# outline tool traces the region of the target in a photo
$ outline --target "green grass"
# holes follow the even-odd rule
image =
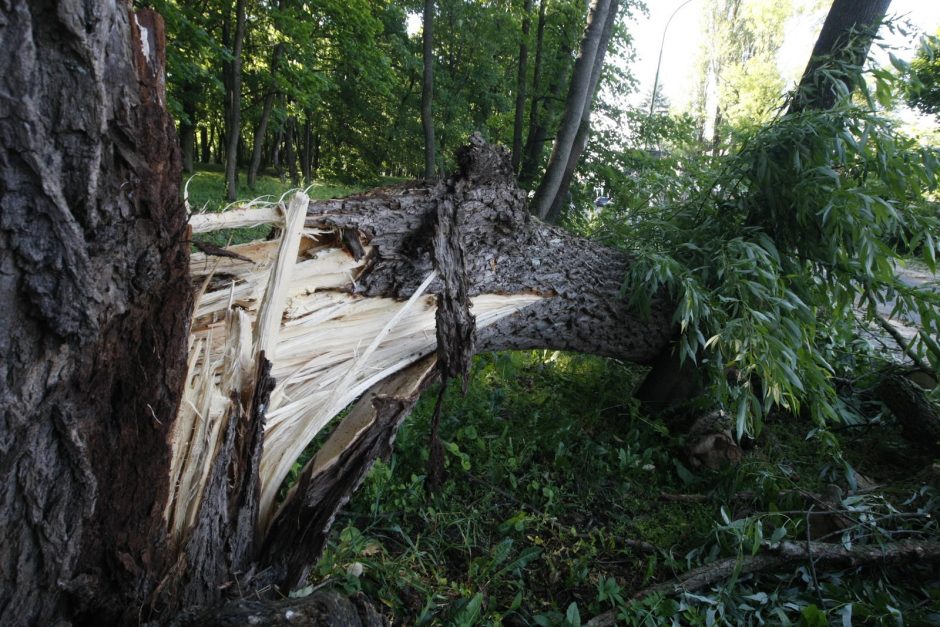
[[[247,178],[245,172],[240,172],[238,177],[237,200],[232,203],[225,200],[225,187],[224,172],[220,166],[200,164],[193,174],[184,175],[183,183],[187,188],[189,202],[193,212],[217,212],[223,210],[230,205],[237,206],[245,202],[258,199],[269,202],[275,202],[290,191],[298,188],[292,185],[289,180],[283,181],[276,177],[264,175],[259,176],[254,189],[247,188]],[[269,225],[250,228],[226,230],[198,235],[199,240],[222,246],[250,241],[264,238],[270,231]],[[308,184],[304,184],[299,188],[305,191],[311,199],[328,199],[346,196],[364,191],[366,187],[318,180]]]
[[[664,426],[639,417],[630,399],[637,372],[616,362],[574,355],[534,352],[478,356],[466,398],[452,385],[446,396],[440,434],[445,443],[448,479],[438,494],[428,495],[424,489],[429,425],[435,394],[429,391],[397,439],[396,453],[388,464],[378,464],[343,516],[345,520],[318,569],[321,578],[339,575],[348,584],[360,586],[389,605],[404,624],[461,623],[473,612],[491,622],[522,620],[555,624],[572,602],[586,612],[607,609],[596,599],[599,582],[610,580],[623,587],[640,588],[655,575],[668,574],[669,560],[632,548],[636,540],[685,552],[703,542],[720,512],[717,504],[661,503],[657,495],[685,489],[676,472]],[[355,561],[365,566],[362,577],[346,578],[346,569]]]
[[[435,393],[429,390],[399,434],[392,458],[378,463],[337,521],[328,548],[311,579],[311,586],[329,582],[380,600],[398,624],[572,625],[616,606],[625,624],[757,624],[761,621],[812,624],[817,598],[798,572],[741,578],[730,590],[720,588],[677,601],[658,597],[630,604],[631,593],[708,561],[746,551],[779,528],[786,538],[805,539],[801,520],[772,513],[806,507],[789,489],[813,490],[842,476],[841,449],[829,450],[805,435],[813,426],[794,417],[775,417],[740,467],[694,475],[683,466],[682,441],[656,419],[641,414],[630,397],[641,370],[599,358],[547,352],[485,354],[476,358],[467,396],[461,396],[456,383],[447,390],[441,426],[448,478],[436,495],[426,492],[429,428]],[[898,605],[923,618],[931,594],[908,584],[905,574],[878,571],[875,577],[848,584],[842,573],[823,574],[822,585],[833,602],[819,611],[834,621],[849,602],[868,624],[879,624]],[[679,493],[707,495],[702,502],[667,502],[661,495]],[[898,490],[897,507],[918,488],[912,484]],[[747,489],[756,495],[745,503],[730,497]],[[863,461],[865,452],[848,446],[854,464]],[[638,542],[656,546],[652,552],[638,547]],[[723,523],[723,507],[733,523]]]

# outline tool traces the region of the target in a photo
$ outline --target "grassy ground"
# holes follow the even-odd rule
[[[247,188],[247,178],[245,172],[240,172],[238,178],[237,199],[233,204],[225,200],[225,187],[224,172],[221,166],[209,164],[198,164],[194,174],[184,175],[183,183],[187,188],[189,203],[193,212],[219,212],[231,204],[237,206],[245,202],[258,199],[270,202],[276,202],[285,194],[296,188],[289,180],[283,181],[276,177],[264,175],[259,176],[254,189]],[[200,235],[197,239],[217,245],[239,243],[264,238],[271,229],[267,226],[253,228],[222,231]],[[317,180],[300,188],[313,199],[325,199],[341,197],[364,191],[365,187]]]
[[[577,625],[611,608],[620,614],[619,624],[828,624],[854,611],[855,624],[895,624],[900,611],[911,625],[940,621],[940,589],[910,581],[911,574],[878,569],[854,580],[850,571],[822,574],[816,590],[805,566],[757,578],[745,576],[694,595],[669,600],[656,594],[642,602],[630,602],[634,592],[718,557],[749,554],[763,542],[805,538],[805,520],[778,512],[806,509],[796,490],[819,492],[828,483],[844,485],[848,461],[866,470],[869,479],[899,478],[899,468],[929,464],[929,457],[898,459],[889,452],[904,448],[890,422],[877,417],[868,428],[848,430],[841,448],[822,436],[807,440],[811,425],[791,417],[772,420],[739,467],[694,474],[686,466],[681,443],[659,420],[642,415],[630,400],[639,371],[613,361],[558,353],[530,352],[478,356],[466,398],[449,388],[441,426],[449,477],[440,492],[430,496],[425,489],[429,425],[435,393],[429,391],[399,435],[393,457],[386,463],[379,462],[336,524],[328,550],[319,565],[311,585],[331,583],[362,591],[384,603],[397,624]],[[928,511],[939,506],[937,494],[908,475],[908,480],[852,501],[888,529],[891,508]],[[923,582],[938,580],[927,568]],[[927,516],[925,526],[936,533],[935,523]]]

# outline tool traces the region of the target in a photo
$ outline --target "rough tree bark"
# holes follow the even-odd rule
[[[388,451],[398,426],[421,391],[436,374],[435,310],[451,308],[437,337],[462,337],[472,308],[476,350],[543,347],[585,351],[648,363],[671,336],[671,304],[661,295],[653,298],[651,319],[638,318],[618,294],[631,258],[532,219],[505,153],[477,139],[458,155],[460,173],[434,187],[391,189],[337,201],[291,202],[287,222],[274,207],[270,221],[282,223],[282,240],[244,245],[235,257],[194,256],[187,276],[189,238],[179,194],[180,160],[163,92],[163,24],[153,12],[129,13],[127,5],[62,0],[1,6],[0,58],[14,59],[2,79],[7,97],[0,100],[0,290],[5,306],[0,314],[0,370],[0,624],[136,624],[143,620],[170,621],[182,610],[253,592],[263,597],[295,586],[318,556],[333,518],[379,454]],[[307,411],[328,419],[362,394],[361,399],[303,472],[303,478],[281,504],[274,498],[285,473],[312,436]],[[190,412],[193,386],[202,371],[213,393],[202,411]],[[310,381],[319,386],[306,397],[299,393]],[[234,376],[217,379],[214,367]],[[194,291],[199,305],[190,317]]]
[[[593,0],[579,55],[574,67],[567,97],[563,119],[546,169],[532,202],[532,212],[541,219],[545,219],[560,187],[566,165],[580,125],[585,105],[590,95],[591,77],[610,7],[610,0]]]
[[[7,2],[0,5],[0,58],[4,59],[0,109],[0,377],[0,624],[56,624],[59,619],[102,624],[137,621],[140,605],[158,583],[154,576],[162,568],[164,537],[160,502],[167,496],[168,435],[186,369],[186,336],[191,298],[187,274],[186,215],[179,199],[180,161],[174,125],[165,108],[163,19],[147,9],[131,15],[124,3],[51,2]]]

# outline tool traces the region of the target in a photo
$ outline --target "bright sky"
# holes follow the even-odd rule
[[[640,84],[638,93],[629,100],[635,104],[647,97],[654,82],[657,59],[667,21],[674,14],[665,36],[659,87],[674,107],[682,108],[688,101],[691,91],[695,61],[700,45],[699,22],[706,0],[648,0],[649,18],[639,13],[630,24],[630,31],[634,39],[637,58],[631,67]],[[778,62],[785,75],[799,77],[807,62],[813,45],[824,20],[828,2],[826,8],[792,21],[788,26],[788,34]],[[894,0],[889,9],[889,15],[904,17],[924,32],[933,33],[940,27],[940,0]],[[886,41],[902,51],[894,53],[901,58],[909,59],[913,57],[916,47],[901,38],[888,36]]]

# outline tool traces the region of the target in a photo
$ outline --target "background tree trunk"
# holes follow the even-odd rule
[[[270,64],[270,77],[271,83],[266,91],[262,107],[262,112],[257,126],[255,130],[247,181],[248,187],[254,189],[261,163],[262,151],[270,117],[277,94],[275,80],[280,59],[284,51],[284,42],[275,45]]]
[[[539,124],[540,96],[543,61],[543,50],[547,0],[540,0],[536,37],[536,47],[534,63],[529,122],[525,145],[523,149],[524,155],[521,159],[520,167],[518,170],[520,183],[525,184],[532,180],[541,154],[541,147],[544,141],[545,132],[542,132],[540,140],[538,130],[541,128]],[[559,80],[554,84],[560,84]]]
[[[436,172],[435,141],[434,128],[432,112],[433,90],[433,34],[434,0],[425,0],[423,18],[423,71],[421,115],[425,141],[425,155],[424,176],[425,180],[430,181],[436,180],[437,176]]]
[[[246,13],[246,0],[237,0],[235,7],[235,28],[232,41],[231,50],[232,59],[226,65],[226,123],[227,129],[225,155],[226,200],[235,201],[237,193],[237,175],[238,153],[241,125],[242,49],[244,44]]]
[[[179,197],[180,158],[173,121],[166,112],[164,88],[164,35],[162,18],[147,9],[129,15],[126,3],[18,2],[0,4],[0,58],[4,58],[4,98],[0,100],[0,337],[0,613],[3,625],[58,624],[59,619],[98,624],[139,621],[139,609],[157,585],[165,554],[161,503],[167,497],[168,437],[186,369],[186,340],[191,299],[185,212]]]
[[[183,171],[187,173],[192,173],[194,169],[194,160],[196,133],[196,124],[198,93],[197,87],[193,85],[187,85],[183,91],[183,106],[185,118],[180,124],[180,143],[182,154]]]
[[[563,118],[546,171],[532,201],[532,212],[542,219],[546,217],[558,193],[566,166],[580,125],[585,104],[589,97],[592,72],[610,7],[610,0],[593,0],[579,56],[575,64],[570,85]]]
[[[593,101],[598,92],[606,55],[619,7],[619,0],[611,0],[610,8],[604,27],[591,74],[589,96],[585,104],[577,134],[564,169],[559,189],[546,217],[548,222],[557,223],[567,200],[571,182],[590,137],[590,122],[593,109]]]
[[[511,155],[513,171],[517,171],[521,162],[523,126],[524,122],[524,112],[526,100],[527,69],[528,55],[528,42],[530,26],[530,15],[532,7],[532,0],[524,0],[523,13],[519,51],[518,69],[512,151]]]

